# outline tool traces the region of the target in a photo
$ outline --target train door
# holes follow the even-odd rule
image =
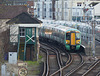
[[[71,45],[75,45],[75,33],[71,33]]]

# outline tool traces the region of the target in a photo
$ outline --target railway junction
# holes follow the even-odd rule
[[[75,52],[73,53],[66,51],[66,48],[60,43],[56,41],[48,39],[48,38],[43,39],[43,37],[41,38],[38,33],[40,29],[39,28],[41,27],[42,21],[38,20],[39,19],[31,18],[27,13],[23,13],[19,15],[8,21],[7,24],[11,25],[10,26],[9,31],[10,29],[10,37],[9,35],[10,41],[10,47],[12,47],[9,52],[16,52],[17,54],[17,63],[14,64],[5,62],[7,68],[6,72],[8,72],[7,76],[16,76],[19,74],[17,73],[22,73],[22,70],[24,70],[24,75],[27,76],[76,76],[99,76],[100,74],[100,43],[99,41],[95,41],[96,45],[95,50],[95,56],[92,50],[92,45],[88,44],[90,43],[83,39],[81,39],[82,48],[83,47],[85,51],[85,53],[80,52],[80,53]],[[32,61],[32,62],[36,61],[37,64],[40,64],[35,66],[34,62],[29,65],[27,61]],[[73,39],[75,35],[74,32],[69,32],[72,33],[71,36],[74,36],[69,40],[76,41]],[[30,73],[30,71],[35,72],[33,71],[38,71],[39,69],[39,71],[36,75],[32,73]],[[5,43],[1,42],[0,43],[0,47],[4,48],[1,46]],[[0,39],[2,40],[5,36],[3,38],[3,35]],[[23,20],[23,15],[26,18],[24,19]],[[49,35],[50,33],[52,31],[49,31]],[[41,57],[41,58],[39,57],[40,55]],[[56,36],[58,36],[57,34]],[[74,44],[73,42],[72,44]],[[80,49],[79,51],[81,51]],[[23,69],[24,68],[26,69]]]

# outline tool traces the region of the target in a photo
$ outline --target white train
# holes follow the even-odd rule
[[[41,20],[43,21],[43,25],[44,23],[49,25],[50,24],[56,24],[70,27],[80,30],[82,38],[83,39],[90,41],[93,39],[93,32],[91,24],[84,23],[78,22],[65,21],[61,21],[49,20]],[[100,25],[96,25],[95,30],[95,36],[96,40],[100,40]]]
[[[78,30],[74,28],[64,26],[56,24],[49,24],[49,26],[46,24],[45,24],[40,28],[39,33],[40,39],[45,39],[45,41],[48,40],[46,41],[53,40],[54,43],[55,41],[60,43],[57,43],[57,44],[61,43],[62,44],[64,45],[66,49],[72,52],[76,52],[74,51],[79,50],[79,52],[80,52],[79,48],[80,50],[81,44],[81,32]]]

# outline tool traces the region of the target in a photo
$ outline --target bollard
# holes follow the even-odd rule
[[[12,73],[12,76],[15,76],[15,73]]]
[[[10,71],[9,73],[8,71],[6,76],[10,76]]]
[[[1,76],[6,76],[6,64],[3,64],[1,67]]]

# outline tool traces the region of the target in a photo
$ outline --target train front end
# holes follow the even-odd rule
[[[70,31],[66,31],[65,42],[65,46],[67,50],[72,51],[79,50],[80,48],[81,40],[81,36],[80,31],[76,30],[68,30]]]

